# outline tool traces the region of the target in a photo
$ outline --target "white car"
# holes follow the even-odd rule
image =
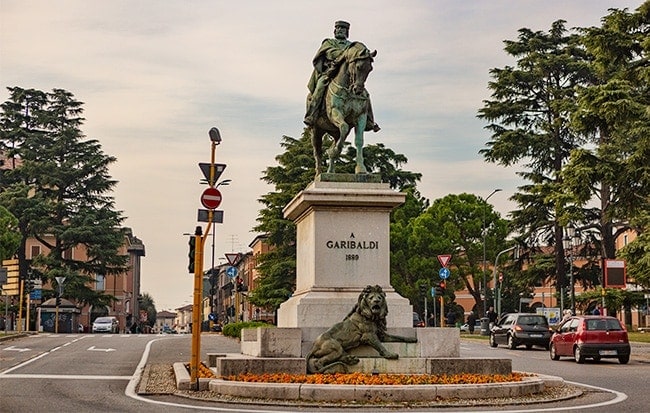
[[[92,329],[92,333],[102,333],[100,332],[116,334],[119,332],[119,323],[116,317],[107,316],[109,317],[99,317],[93,322]]]
[[[462,325],[461,324],[460,331],[463,332],[469,332],[469,325],[470,324],[466,323]],[[476,320],[475,324],[474,331],[479,331],[480,333],[481,327],[480,320]]]

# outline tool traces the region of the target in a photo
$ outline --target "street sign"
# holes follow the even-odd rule
[[[200,222],[208,222],[209,220],[209,210],[205,209],[199,209],[198,212],[197,217],[197,221]],[[212,221],[214,223],[223,223],[223,219],[224,211],[220,210],[213,210]]]
[[[626,263],[624,260],[607,259],[605,260],[604,281],[604,288],[615,288],[626,289]]]
[[[41,289],[37,289],[30,292],[30,299],[34,300],[38,300],[42,299],[42,291]]]
[[[239,258],[240,254],[238,253],[226,253],[225,256],[228,262],[231,266],[235,264]]]
[[[7,280],[0,286],[3,292],[3,295],[9,296],[14,295],[19,295],[20,290],[19,277],[19,263],[18,259],[13,259],[9,260],[3,260],[1,265],[7,269]]]
[[[210,187],[205,190],[201,196],[201,202],[204,207],[208,209],[216,209],[220,204],[222,199],[221,194],[219,190],[215,188]]]
[[[439,277],[444,280],[450,277],[450,272],[448,268],[444,267],[439,270]]]
[[[231,266],[227,268],[226,273],[227,274],[229,278],[234,279],[237,275],[238,272],[236,267]]]
[[[434,297],[436,296],[436,292],[435,287],[431,287],[431,296]]]
[[[215,166],[214,173],[214,177],[212,183],[210,180],[210,169],[211,163],[199,163],[199,166],[209,185],[212,186],[216,183],[226,167],[226,164],[219,164],[215,163],[214,166]]]
[[[447,267],[450,260],[451,260],[452,256],[453,255],[444,254],[446,255],[439,255],[437,256],[438,260],[442,267]]]

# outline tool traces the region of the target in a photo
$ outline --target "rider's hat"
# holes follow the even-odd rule
[[[340,20],[335,22],[335,27],[343,27],[349,30],[351,24],[345,21]]]

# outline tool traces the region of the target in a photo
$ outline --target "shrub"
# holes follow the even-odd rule
[[[268,327],[275,327],[272,325],[264,322],[258,321],[249,321],[245,322],[241,322],[231,323],[225,325],[222,330],[222,335],[237,338],[241,338],[241,330],[245,328]]]

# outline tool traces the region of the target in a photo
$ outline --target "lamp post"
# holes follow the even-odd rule
[[[579,245],[580,239],[580,233],[571,225],[565,228],[565,235],[563,239],[563,245],[565,253],[566,254],[568,250],[568,258],[570,266],[569,269],[570,297],[570,306],[572,314],[576,315],[575,308],[575,284],[573,270],[573,264],[574,260],[573,249]]]
[[[56,306],[55,311],[55,333],[58,334],[59,324],[59,309],[61,297],[63,293],[63,288],[66,278],[66,277],[61,276],[59,277],[55,277],[57,284]]]
[[[208,208],[208,222],[204,232],[200,226],[197,226],[194,237],[195,246],[194,257],[194,286],[192,320],[192,341],[190,363],[190,385],[193,390],[199,390],[199,365],[201,341],[202,311],[201,304],[202,300],[203,274],[203,261],[204,243],[213,223],[214,212],[214,208]],[[209,130],[208,134],[211,142],[211,158],[208,181],[209,186],[214,188],[217,176],[216,173],[215,158],[216,148],[222,141],[219,130],[215,127]]]
[[[495,189],[484,199],[483,212],[482,226],[483,248],[483,263],[482,267],[483,277],[483,311],[485,315],[487,308],[487,286],[486,263],[486,213],[487,201],[496,193],[502,191],[502,189]]]

